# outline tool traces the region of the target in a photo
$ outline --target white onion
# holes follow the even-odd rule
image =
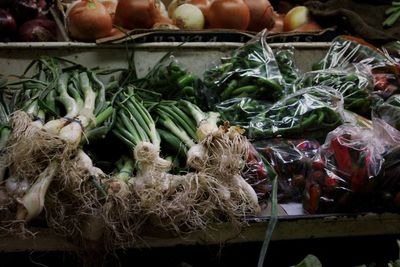
[[[183,4],[179,6],[178,6],[175,10],[172,18],[176,21],[176,25],[181,29],[190,30],[202,30],[204,27],[205,20],[202,11],[198,7],[191,4]]]

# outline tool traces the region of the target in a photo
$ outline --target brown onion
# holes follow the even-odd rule
[[[229,29],[246,30],[249,24],[250,20],[250,12],[248,7],[243,0],[215,0],[210,4],[209,12],[207,17],[209,25],[209,28],[222,28]]]
[[[117,6],[114,18],[114,23],[117,25],[127,29],[138,29],[136,28],[146,29],[150,28],[155,24],[155,20],[159,14],[159,10],[154,0],[119,0]]]
[[[84,41],[91,41],[108,36],[111,32],[112,28],[112,19],[106,8],[101,3],[96,0],[82,0],[72,4],[67,11],[66,18],[67,28],[69,33],[72,38],[77,40]]]
[[[248,28],[248,30],[258,32],[266,28],[268,29],[272,29],[275,23],[274,17],[273,14],[274,10],[272,6],[268,0],[244,0],[248,7],[250,12],[250,22]]]

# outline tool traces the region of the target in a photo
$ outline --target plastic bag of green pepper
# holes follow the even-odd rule
[[[390,57],[388,53],[384,53],[383,51],[361,39],[350,36],[339,36],[333,40],[331,47],[324,58],[313,66],[313,70],[318,70],[334,68],[345,68],[351,64],[356,63],[364,64],[369,70],[372,76],[375,93],[385,99],[398,91],[398,87],[400,80],[399,74],[399,69]]]
[[[213,66],[206,70],[203,77],[205,88],[205,94],[208,98],[210,108],[214,108],[215,104],[228,99],[246,97],[261,100],[275,101],[281,98],[284,93],[284,82],[272,50],[266,42],[267,31],[262,31],[256,37],[228,55],[222,57],[219,61],[212,64]]]
[[[384,161],[384,154],[394,146],[400,139],[400,135],[384,122],[380,120],[374,120],[373,124],[373,128],[368,128],[351,125],[344,125],[340,126],[328,134],[325,142],[321,147],[318,156],[313,160],[311,170],[308,175],[306,181],[306,188],[304,192],[303,205],[304,209],[310,213],[360,212],[363,211],[374,211],[376,208],[375,202],[379,201],[377,187],[378,180],[377,177],[381,172]]]
[[[279,67],[279,69],[281,73],[286,84],[286,93],[293,93],[292,86],[297,79],[301,76],[301,72],[300,71],[296,65],[295,58],[295,48],[292,46],[281,46],[274,51],[274,54]]]
[[[294,86],[295,90],[300,90],[298,89],[319,85],[324,86],[328,86],[336,90],[342,94],[344,99],[344,108],[366,117],[370,117],[371,112],[373,84],[372,77],[366,68],[366,66],[362,64],[350,64],[345,67],[332,68],[308,72],[303,75],[299,80],[297,80]]]
[[[329,87],[323,86],[317,86],[306,88],[289,95],[276,103],[264,112],[253,118],[250,123],[249,134],[250,138],[255,139],[262,139],[275,137],[292,138],[309,138],[316,139],[322,143],[325,139],[326,135],[332,130],[343,123],[343,97],[339,92]]]
[[[268,109],[272,104],[265,101],[258,100],[247,97],[237,98],[229,99],[225,101],[221,102],[216,105],[216,109],[221,115],[221,119],[228,121],[233,125],[237,125],[245,129],[249,129],[249,124],[253,117]]]

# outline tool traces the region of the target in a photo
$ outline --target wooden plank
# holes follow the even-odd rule
[[[349,216],[320,216],[316,217],[294,216],[285,216],[280,218],[273,235],[273,240],[288,240],[318,238],[342,237],[368,236],[379,235],[400,234],[400,214],[365,214],[367,215]],[[168,237],[144,236],[142,241],[136,247],[169,247],[179,245],[208,245],[212,244],[229,243],[259,242],[263,241],[268,222],[266,219],[262,221],[250,223],[248,227],[240,230],[236,229],[231,225],[226,224],[218,226],[207,232],[200,232],[194,233],[185,237]],[[61,237],[57,236],[51,229],[33,229],[31,230],[38,233],[34,237],[27,239],[23,239],[12,236],[8,236],[1,238],[0,247],[0,252],[43,251],[71,251],[78,250],[78,248]]]

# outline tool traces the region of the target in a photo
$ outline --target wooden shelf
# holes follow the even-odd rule
[[[279,218],[278,222],[273,235],[273,240],[287,240],[320,238],[341,237],[369,236],[378,235],[391,235],[400,234],[400,214],[365,214],[361,215],[348,215],[312,216],[283,216]],[[230,225],[220,225],[207,232],[197,232],[183,238],[179,237],[167,238],[154,237],[146,236],[142,242],[138,243],[137,247],[168,247],[180,245],[201,245],[220,244],[225,242],[230,243],[259,242],[263,241],[268,222],[268,218],[262,218],[255,222],[251,222],[248,227],[244,228],[239,231]],[[1,238],[0,247],[0,252],[44,251],[69,251],[80,250],[77,247],[56,234],[50,229],[35,228],[30,231],[37,233],[34,237],[26,239],[18,238],[14,236],[6,236]]]

